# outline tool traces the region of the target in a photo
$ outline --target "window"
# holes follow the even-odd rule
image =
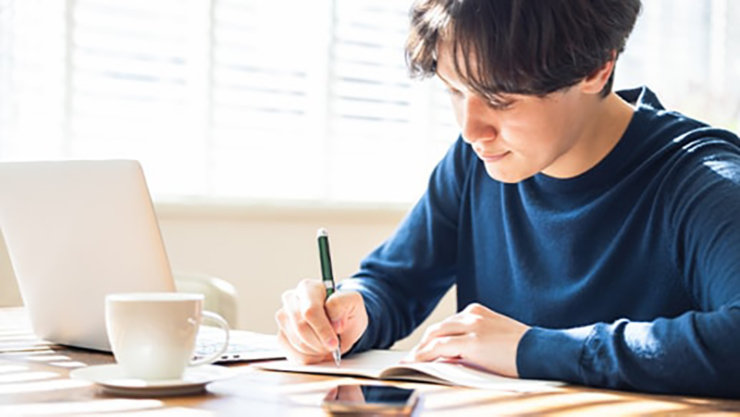
[[[0,0],[0,160],[99,158],[134,158],[142,161],[154,196],[176,195],[251,199],[365,202],[413,202],[423,190],[430,171],[458,134],[444,88],[435,80],[409,80],[402,55],[411,0],[326,0],[277,2],[268,0]],[[724,0],[645,0],[641,17],[617,68],[617,88],[646,84],[657,92],[666,105],[715,124],[737,130],[740,110],[740,67],[740,28],[730,23],[740,17],[740,3]]]
[[[740,131],[740,69],[740,27],[735,23],[740,17],[740,3],[732,0],[643,0],[643,9],[623,55],[617,63],[615,86],[619,88],[646,85],[656,92],[666,108],[674,109],[717,126],[727,128],[736,132]]]
[[[3,94],[0,156],[2,160],[76,158],[134,158],[142,161],[153,193],[243,198],[405,202],[415,199],[423,189],[428,173],[457,134],[442,88],[434,79],[423,82],[408,79],[403,54],[409,0],[330,0],[278,2],[263,0],[215,0],[208,2],[177,0],[80,0],[61,2],[2,0],[3,37],[1,53]]]

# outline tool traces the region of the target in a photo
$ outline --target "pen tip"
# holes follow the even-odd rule
[[[333,357],[336,367],[338,368],[340,367],[341,359],[341,353],[340,355],[338,348],[337,350],[333,352]]]
[[[324,237],[328,236],[327,230],[324,228],[319,228],[317,232],[317,237]]]

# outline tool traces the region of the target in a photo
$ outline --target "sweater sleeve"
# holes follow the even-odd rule
[[[366,257],[362,262],[359,270],[353,277],[340,282],[339,290],[357,290],[363,297],[369,320],[368,328],[352,349],[353,352],[374,348],[386,348],[412,332],[430,313],[439,300],[454,282],[455,268],[457,256],[457,235],[460,197],[466,170],[468,146],[459,138],[432,173],[425,193],[405,218],[392,236]]]
[[[740,348],[740,157],[735,139],[730,141],[701,140],[689,143],[683,149],[685,153],[677,164],[688,164],[689,168],[677,170],[663,200],[664,227],[671,243],[676,263],[683,274],[683,284],[694,299],[696,308],[676,317],[655,319],[649,322],[638,322],[622,319],[612,323],[599,323],[571,329],[551,329],[534,327],[525,334],[518,347],[517,361],[520,377],[558,379],[585,385],[663,393],[734,397],[740,397],[740,362],[737,358]]]

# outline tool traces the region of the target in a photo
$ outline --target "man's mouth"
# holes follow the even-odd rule
[[[478,154],[480,159],[487,163],[492,163],[497,162],[507,156],[510,152],[508,151],[503,151],[505,152],[493,153],[486,153]]]

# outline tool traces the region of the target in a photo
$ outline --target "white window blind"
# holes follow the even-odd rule
[[[354,200],[383,200],[404,201],[418,194],[409,190],[419,190],[429,174],[431,165],[426,163],[440,158],[444,151],[437,147],[435,133],[446,129],[445,148],[455,137],[455,132],[448,129],[443,121],[452,120],[451,111],[441,118],[435,117],[430,101],[432,89],[428,83],[410,81],[403,57],[403,48],[407,34],[409,2],[394,0],[336,0],[334,14],[334,28],[331,46],[331,75],[329,103],[329,135],[332,139],[329,149],[329,159],[334,173],[353,172],[352,178],[342,175],[330,175],[331,194]]]
[[[285,2],[217,0],[214,4],[213,33],[212,124],[208,163],[211,179],[211,191],[218,195],[276,198],[314,199],[323,197],[326,190],[325,173],[326,158],[324,154],[325,81],[323,77],[328,65],[325,55],[326,28],[329,3],[325,1],[291,2],[288,9]]]
[[[142,160],[153,194],[260,199],[288,199],[378,202],[413,202],[423,190],[428,174],[458,134],[448,100],[438,80],[420,82],[408,79],[403,56],[411,0],[318,0],[310,1],[233,0],[0,0],[0,160],[83,158],[133,158]],[[646,84],[656,90],[667,106],[737,131],[740,113],[740,45],[740,28],[732,23],[740,17],[740,3],[727,0],[646,0],[641,18],[617,67],[617,87]]]
[[[0,138],[8,138],[9,132],[10,119],[9,98],[11,93],[10,68],[11,43],[10,38],[12,32],[8,29],[11,23],[10,0],[0,0],[0,28],[8,28],[4,30],[0,29]],[[0,144],[0,152],[2,152],[2,147]],[[2,158],[2,153],[0,153],[0,158]]]
[[[740,17],[740,2],[728,0],[643,0],[643,9],[623,55],[617,64],[615,83],[616,88],[632,87],[645,84],[656,92],[664,105],[668,108],[680,110],[686,114],[735,131],[740,131],[740,76],[740,28],[736,23]]]
[[[201,182],[202,172],[197,162],[200,138],[190,132],[198,125],[190,117],[191,84],[190,73],[192,60],[188,35],[189,26],[187,2],[180,0],[132,0],[120,1],[96,0],[76,0],[70,4],[69,78],[67,105],[68,128],[66,156],[78,158],[135,158],[143,162],[155,189],[165,188],[174,193],[188,192]]]
[[[0,86],[1,91],[0,98],[0,156],[3,160],[12,159],[54,158],[64,152],[66,124],[65,111],[65,82],[66,66],[65,43],[66,31],[64,2],[26,1],[4,0],[0,5]]]
[[[456,136],[450,113],[433,120],[432,91],[442,88],[437,84],[412,82],[407,78],[402,49],[407,25],[408,0],[360,1],[325,0],[276,2],[265,0],[66,0],[2,0],[2,44],[1,88],[11,93],[3,95],[0,156],[3,160],[77,158],[134,158],[142,161],[153,193],[243,198],[354,201],[412,201],[422,191],[429,171]]]

